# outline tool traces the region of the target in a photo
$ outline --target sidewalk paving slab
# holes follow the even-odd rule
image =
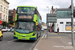
[[[44,37],[41,39],[40,40],[35,47],[34,50],[75,50],[75,47],[72,47],[71,38],[67,36],[55,36],[51,37],[45,38]]]

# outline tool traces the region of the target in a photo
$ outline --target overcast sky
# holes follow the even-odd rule
[[[53,5],[55,9],[56,8],[68,8],[71,4],[71,0],[7,0],[10,4],[9,5],[9,9],[13,9],[18,7],[16,6],[22,6],[20,5],[25,6],[36,6],[37,7],[40,14],[42,18],[42,21],[46,23],[46,14],[49,13],[50,10]],[[74,6],[75,4],[75,0],[74,1]],[[49,9],[47,7],[48,5]]]

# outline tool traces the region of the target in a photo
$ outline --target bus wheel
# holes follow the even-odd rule
[[[40,35],[39,37],[41,37],[41,32]]]
[[[3,39],[3,37],[0,37],[0,41],[4,40]]]
[[[38,38],[38,33],[36,36],[36,41]]]
[[[41,31],[39,34],[39,37],[41,37]]]

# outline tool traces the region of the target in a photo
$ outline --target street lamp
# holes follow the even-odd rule
[[[48,10],[49,13],[49,6],[47,6]]]

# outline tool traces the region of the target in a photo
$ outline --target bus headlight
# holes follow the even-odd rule
[[[35,34],[34,32],[32,36],[36,35]]]

